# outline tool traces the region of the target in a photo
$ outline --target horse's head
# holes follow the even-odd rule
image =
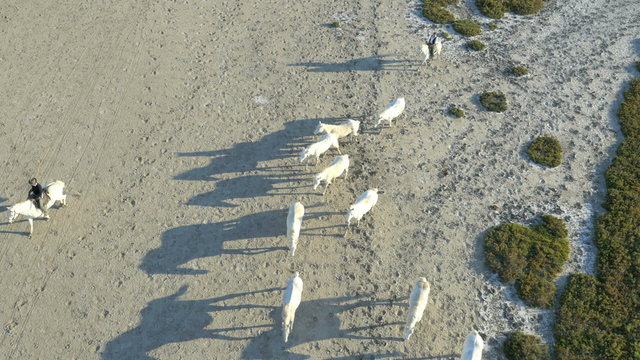
[[[11,225],[15,219],[17,215],[18,214],[14,211],[13,207],[9,207],[7,210],[9,211],[9,217],[8,221]]]
[[[324,124],[320,121],[315,130],[314,129],[314,134],[319,134],[323,132],[324,132]]]

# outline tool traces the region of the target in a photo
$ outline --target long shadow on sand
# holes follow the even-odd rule
[[[219,329],[206,329],[215,319],[209,313],[231,310],[248,309],[274,309],[270,306],[249,304],[235,305],[216,305],[216,303],[226,302],[232,299],[254,294],[280,291],[284,289],[275,288],[228,295],[215,298],[198,300],[180,300],[179,297],[185,294],[188,286],[184,285],[176,293],[166,297],[150,301],[142,311],[140,323],[137,327],[118,336],[106,344],[101,358],[105,360],[147,360],[154,359],[147,354],[153,350],[170,343],[185,342],[197,339],[217,339],[229,341],[247,340],[252,338],[231,336],[226,333],[265,327],[270,327],[270,325],[260,325]]]
[[[279,209],[251,214],[232,220],[209,224],[200,224],[180,226],[169,230],[163,233],[160,248],[152,250],[145,255],[140,266],[142,270],[150,274],[205,274],[207,270],[191,269],[185,268],[180,266],[194,259],[215,256],[223,254],[244,255],[253,255],[280,250],[287,250],[287,247],[279,246],[273,246],[273,241],[264,238],[285,238],[287,209]],[[248,240],[239,247],[230,247],[224,243],[237,240]]]
[[[401,337],[380,337],[367,335],[367,330],[385,327],[397,327],[390,333],[401,333],[400,322],[376,324],[348,329],[343,329],[340,319],[337,315],[357,308],[377,306],[402,306],[407,304],[396,303],[391,300],[367,301],[362,299],[363,295],[358,297],[347,297],[302,301],[296,313],[294,326],[287,343],[282,341],[281,320],[281,309],[279,308],[271,312],[274,326],[253,339],[243,352],[241,359],[253,359],[257,357],[267,359],[310,359],[308,355],[300,354],[290,351],[295,347],[302,344],[338,338],[362,340],[403,341]]]
[[[396,71],[417,71],[416,69],[419,63],[414,60],[404,60],[386,59],[393,54],[388,54],[384,55],[379,55],[356,59],[340,63],[329,63],[313,62],[289,64],[289,66],[306,67],[308,68],[307,72],[337,72],[360,71],[387,71],[391,70]]]
[[[284,129],[264,136],[257,141],[240,143],[229,149],[214,151],[179,153],[178,156],[187,157],[211,157],[210,163],[206,166],[181,173],[173,178],[177,180],[200,181],[215,181],[212,191],[200,194],[190,199],[186,204],[190,205],[222,207],[234,207],[238,205],[228,202],[234,199],[249,199],[264,196],[273,196],[278,190],[296,190],[298,195],[313,194],[301,189],[307,186],[299,186],[300,181],[311,184],[309,175],[301,171],[304,167],[299,164],[297,156],[303,147],[311,143],[313,132],[319,121],[330,123],[336,123],[348,118],[316,118],[287,122]],[[288,165],[271,166],[260,163],[289,158]],[[231,178],[221,179],[226,174],[231,174]]]

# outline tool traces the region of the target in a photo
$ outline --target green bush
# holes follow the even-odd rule
[[[552,307],[555,296],[555,287],[552,281],[561,270],[568,257],[569,251],[569,244],[566,238],[567,231],[563,221],[550,215],[545,215],[542,219],[542,223],[531,228],[512,223],[507,223],[491,229],[486,235],[484,253],[487,266],[497,273],[502,282],[507,283],[515,280],[516,289],[520,298],[528,305],[539,307]],[[556,235],[564,235],[562,238]]]
[[[635,64],[636,66],[636,70],[640,72],[640,60],[638,62],[637,60]]]
[[[450,114],[459,118],[460,118],[464,117],[465,113],[464,112],[461,108],[454,105],[452,105],[449,109],[449,114]]]
[[[490,18],[499,19],[503,17],[505,12],[508,11],[507,3],[503,0],[476,0],[476,5],[479,9],[482,14]]]
[[[527,154],[532,161],[545,166],[556,167],[560,165],[562,161],[562,148],[558,140],[552,137],[544,136],[536,139],[530,144],[527,150]]]
[[[487,24],[488,27],[490,31],[492,31],[498,28],[497,24],[495,22],[491,22]]]
[[[331,26],[334,28],[340,28],[341,24],[340,26],[340,22],[336,21],[335,21],[331,23]]]
[[[460,0],[423,0],[423,3],[424,7],[445,7],[451,5],[456,4],[460,2]]]
[[[481,33],[481,25],[476,22],[469,19],[459,19],[452,23],[454,30],[459,33],[466,36],[475,36]]]
[[[446,40],[451,40],[452,38],[452,36],[447,32],[442,31],[440,35],[442,35],[440,36]]]
[[[543,8],[544,4],[543,0],[508,0],[508,4],[509,10],[517,14],[522,15],[529,15],[534,14],[538,12]]]
[[[455,16],[447,10],[443,8],[437,7],[425,7],[423,10],[423,15],[428,19],[435,23],[442,24],[447,24],[452,22],[455,20]]]
[[[635,360],[640,359],[640,226],[640,147],[640,79],[634,79],[624,94],[624,99],[618,112],[619,122],[625,139],[619,147],[615,158],[605,173],[608,190],[604,206],[608,212],[600,216],[597,221],[594,241],[597,248],[596,271],[597,277],[584,274],[571,275],[564,293],[561,297],[554,332],[556,340],[556,352],[559,360],[589,359]]]
[[[482,14],[490,18],[499,19],[503,17],[505,12],[509,11],[521,15],[528,15],[536,13],[540,11],[544,5],[544,0],[476,0],[476,5]]]
[[[528,74],[528,70],[526,67],[522,66],[514,66],[510,68],[509,67],[508,72],[511,74],[519,77]]]
[[[466,44],[467,48],[477,51],[481,51],[485,49],[486,47],[484,43],[478,40],[474,40],[470,41]]]
[[[510,334],[504,343],[503,348],[503,352],[508,360],[551,360],[547,347],[539,337],[533,335],[529,335],[519,332],[515,332]]]
[[[506,111],[508,107],[507,105],[506,98],[504,94],[500,92],[487,92],[480,94],[480,103],[487,109],[491,111],[500,112]]]

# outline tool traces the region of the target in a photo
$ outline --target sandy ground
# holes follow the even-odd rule
[[[464,337],[475,328],[487,341],[485,359],[499,358],[497,348],[507,331],[517,329],[542,335],[549,341],[553,313],[526,308],[483,266],[482,237],[490,227],[509,220],[531,225],[543,212],[560,216],[570,223],[572,254],[565,272],[593,272],[592,223],[604,195],[603,173],[620,138],[615,116],[624,84],[637,75],[631,66],[640,53],[640,6],[636,0],[551,2],[539,15],[524,18],[510,15],[497,22],[500,28],[477,37],[489,46],[481,53],[466,51],[462,36],[418,18],[417,3],[404,0],[314,1],[163,1],[91,2],[26,0],[0,10],[0,114],[0,207],[22,201],[28,190],[27,179],[34,175],[44,183],[58,179],[67,183],[68,207],[52,210],[52,221],[36,221],[34,237],[26,237],[27,221],[0,226],[0,316],[3,326],[0,349],[3,359],[212,359],[399,358],[446,359],[459,357]],[[319,120],[334,123],[346,118],[363,120],[362,135],[341,144],[342,152],[351,155],[350,179],[332,184],[324,198],[310,187],[314,169],[306,171],[294,157],[315,138],[310,135]],[[306,286],[289,343],[281,343],[280,319],[281,292],[293,270],[300,272]],[[423,275],[431,282],[431,298],[424,318],[408,343],[401,340],[410,286]],[[565,162],[557,169],[546,169],[531,163],[524,154],[525,145],[538,135],[555,135],[565,147]],[[376,207],[352,234],[343,239],[345,211],[357,195],[374,186],[384,190]],[[285,225],[287,207],[301,200],[307,209],[296,259],[288,258]],[[416,47],[435,29],[454,33],[441,57],[422,67]],[[393,128],[372,129],[373,116],[394,98],[404,95],[408,108]],[[479,92],[499,90],[507,94],[511,108],[503,114],[485,112],[478,103]],[[488,23],[468,1],[452,11]],[[507,77],[503,70],[518,63],[531,70],[526,78]],[[445,115],[450,104],[459,104],[467,114],[462,120]],[[339,30],[327,25],[338,19]]]

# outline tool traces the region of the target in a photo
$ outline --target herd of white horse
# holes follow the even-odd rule
[[[357,135],[360,122],[349,120],[339,126],[334,126],[320,123],[319,127],[326,131],[325,141],[321,141],[304,150],[301,155],[301,161],[311,156],[316,157],[316,165],[319,161],[320,155],[332,147],[336,148],[340,154],[337,138],[349,135]],[[283,338],[286,343],[294,323],[295,313],[302,297],[303,283],[297,272],[294,277],[289,280],[284,293],[283,304]],[[425,278],[421,278],[414,287],[409,300],[409,314],[405,328],[404,340],[408,340],[414,331],[416,325],[421,319],[427,304],[430,286]],[[49,218],[42,209],[38,208],[34,201],[29,199],[8,207],[10,225],[21,215],[29,221],[29,238],[33,233],[33,218]],[[359,222],[361,217],[370,210],[377,201],[377,188],[366,192],[359,197],[351,208],[347,216],[347,230],[352,218]],[[292,240],[290,246],[290,255],[294,257],[304,209],[301,203],[297,203],[292,206],[287,222],[287,236]],[[47,210],[59,202],[61,207],[66,205],[65,184],[61,181],[55,181],[44,186],[43,190],[49,200],[43,205]],[[482,337],[475,331],[466,338],[463,350],[462,359],[469,360],[480,360],[483,346]],[[380,114],[376,127],[385,119],[392,126],[392,120],[401,114],[404,110],[405,105],[404,98],[399,98],[387,106],[384,112]],[[425,56],[424,63],[431,57],[441,54],[442,44],[438,38],[434,45],[422,45],[421,51]],[[368,199],[373,196],[376,198],[356,214],[354,209],[358,210],[357,206],[364,198]],[[316,178],[314,182],[314,190],[320,181]],[[341,169],[337,175],[346,173],[346,169]],[[321,179],[329,185],[332,179]],[[313,146],[322,148],[317,149]]]

